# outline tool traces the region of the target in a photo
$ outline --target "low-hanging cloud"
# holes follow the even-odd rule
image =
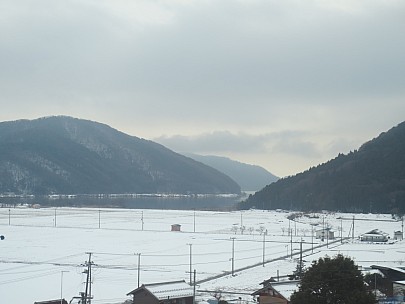
[[[202,154],[214,154],[218,155],[230,153],[237,154],[276,154],[281,153],[299,156],[304,158],[308,157],[311,158],[319,156],[319,151],[314,143],[302,139],[302,132],[294,131],[288,131],[255,135],[240,133],[235,134],[228,131],[217,131],[210,133],[206,133],[193,136],[176,135],[172,136],[163,136],[153,139],[156,141],[176,151],[182,152]]]

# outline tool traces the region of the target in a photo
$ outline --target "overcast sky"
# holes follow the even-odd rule
[[[405,1],[401,0],[313,0],[169,0],[165,1],[119,0],[0,0],[0,121],[35,118],[52,115],[65,115],[102,122],[128,134],[156,141],[176,151],[226,156],[239,161],[262,166],[279,177],[295,174],[333,158],[338,154],[357,149],[360,145],[405,120]]]

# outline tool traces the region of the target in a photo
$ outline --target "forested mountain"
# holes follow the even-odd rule
[[[23,120],[0,123],[0,193],[29,194],[85,194],[108,193],[202,193],[210,194],[240,193],[240,187],[228,176],[210,167],[172,151],[159,144],[122,133],[106,125],[95,122],[59,116],[30,120]]]
[[[239,184],[242,190],[247,191],[256,191],[261,189],[267,185],[274,182],[278,180],[278,177],[277,177],[265,169],[259,166],[238,162],[225,157],[213,156],[206,156],[194,154],[184,154],[187,156],[205,164],[214,168],[224,173],[229,176]]]
[[[340,154],[334,159],[328,162],[291,177],[281,179],[256,193],[240,204],[240,208],[250,208],[254,206],[258,208],[273,209],[277,208],[303,210],[332,210],[370,212],[382,212],[405,213],[405,121],[385,133],[381,134],[376,138],[362,145],[359,149],[346,155]]]

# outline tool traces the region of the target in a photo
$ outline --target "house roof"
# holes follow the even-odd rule
[[[262,282],[259,284],[265,286],[269,284],[269,283],[276,282],[276,280],[272,277],[268,279],[263,281],[264,282]]]
[[[269,283],[264,287],[251,294],[253,296],[258,295],[270,289],[274,290],[278,296],[286,300],[288,300],[293,292],[297,290],[299,281],[283,281],[281,282],[275,282]]]
[[[405,274],[405,269],[402,267],[393,267],[378,265],[371,265],[372,270],[373,269],[384,270],[390,270],[400,273]]]
[[[329,231],[330,233],[334,233],[334,231],[330,228],[323,228],[325,229],[322,228],[320,229],[315,230],[315,232],[321,232],[325,231],[323,232]]]
[[[61,304],[61,299],[56,299],[58,300],[52,300],[44,301],[36,302],[33,304]],[[62,304],[68,304],[68,303],[64,298],[62,301]]]
[[[171,299],[176,298],[193,297],[193,288],[183,280],[181,281],[177,281],[167,282],[148,284],[144,284],[140,287],[128,293],[127,295],[134,294],[141,290],[146,290],[159,300],[171,298]]]
[[[292,294],[299,289],[299,281],[297,280],[291,280],[293,281],[288,281],[273,283],[273,285],[277,290],[282,295],[289,300]]]
[[[371,235],[376,236],[374,235],[388,236],[389,234],[382,231],[378,229],[374,229],[370,231],[363,234],[362,234],[363,236],[367,235]]]
[[[401,267],[393,267],[378,265],[371,265],[372,270],[373,269],[376,269],[382,272],[389,280],[394,281],[401,281],[405,279],[405,269]]]

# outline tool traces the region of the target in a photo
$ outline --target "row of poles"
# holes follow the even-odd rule
[[[85,292],[80,294],[80,298],[83,304],[91,304],[91,283],[92,279],[91,274],[91,266],[95,264],[91,260],[92,253],[87,253],[89,256],[88,262],[86,262],[84,266],[88,268],[83,272],[87,274]],[[192,244],[188,242],[189,250],[189,273],[190,277],[189,279],[190,283],[195,289],[196,281],[196,270],[192,270],[193,263],[192,256]],[[231,237],[232,244],[231,269],[231,273],[234,277],[235,269],[235,237]],[[262,262],[262,266],[264,267],[266,262],[265,258],[266,250],[266,240],[267,230],[263,232]],[[137,282],[139,288],[140,286],[140,281],[141,259],[141,253],[135,253],[138,257],[137,270]],[[303,242],[301,239],[300,244],[300,270],[302,270],[302,246]],[[293,245],[292,236],[292,231],[288,234],[290,234],[290,246],[291,250],[290,255],[292,258],[293,254],[292,243]],[[61,271],[61,304],[62,304],[62,291],[63,273],[67,271]],[[287,258],[288,256],[288,244],[287,246]],[[312,243],[312,253],[313,251],[313,240]],[[355,230],[353,226],[352,231]],[[312,237],[313,239],[313,232]]]
[[[193,232],[196,232],[196,213],[194,209],[193,218]],[[54,213],[53,226],[56,227],[57,227],[57,210],[55,207]],[[142,210],[141,212],[141,229],[143,232],[144,228],[144,214]],[[101,228],[101,210],[98,210],[98,228]],[[11,209],[8,209],[8,224],[10,227],[11,223]]]

